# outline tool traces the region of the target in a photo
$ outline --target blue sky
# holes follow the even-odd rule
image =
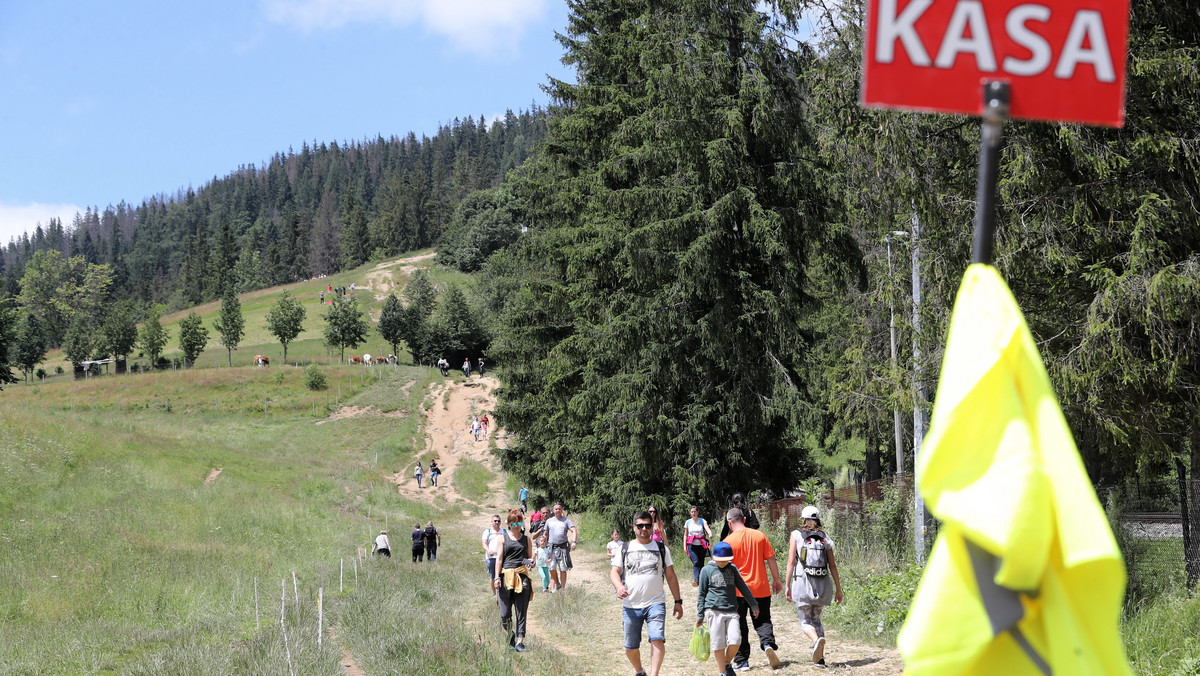
[[[260,165],[275,153],[313,141],[356,140],[414,132],[433,135],[438,125],[469,115],[490,117],[548,101],[539,86],[551,75],[569,79],[553,32],[565,28],[567,9],[560,0],[215,0],[202,3],[121,0],[106,2],[0,0],[0,172],[0,243],[57,215],[69,226],[75,212],[125,201],[135,205],[146,197],[204,183],[246,164]]]

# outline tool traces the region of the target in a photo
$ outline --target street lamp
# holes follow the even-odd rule
[[[896,473],[899,476],[904,474],[904,457],[901,414],[898,404],[894,404],[893,408]],[[897,367],[897,352],[894,301],[894,287],[889,295],[890,322],[889,320],[891,365],[894,374]],[[905,231],[893,231],[884,237],[887,248],[887,259],[889,275],[889,285],[892,286],[893,270],[891,258],[891,244],[893,237],[898,239],[908,237],[909,233]]]

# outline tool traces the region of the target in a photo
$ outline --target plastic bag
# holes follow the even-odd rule
[[[706,626],[702,624],[695,627],[692,638],[689,645],[689,651],[692,656],[701,661],[707,661],[710,656],[710,635]]]

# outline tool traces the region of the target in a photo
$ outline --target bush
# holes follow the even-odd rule
[[[55,366],[55,373],[60,375],[64,373],[64,370],[62,366]]]
[[[309,390],[318,391],[325,390],[328,386],[327,379],[324,373],[318,365],[314,363],[310,363],[305,370],[305,385]]]
[[[35,377],[39,380],[44,379],[48,374],[44,368],[38,368],[35,373]]]

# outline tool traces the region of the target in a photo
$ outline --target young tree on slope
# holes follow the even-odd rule
[[[208,338],[208,330],[202,326],[202,321],[200,316],[193,311],[179,323],[179,346],[184,355],[185,365],[192,365],[205,348]]]
[[[351,298],[334,301],[325,317],[324,341],[327,346],[339,349],[340,359],[344,359],[344,351],[346,347],[355,348],[365,341],[370,327],[368,322],[359,308],[356,299]]]
[[[235,288],[231,284],[226,287],[218,317],[214,322],[214,328],[219,334],[221,344],[227,348],[229,366],[232,366],[232,351],[236,349],[244,334],[244,322],[238,297]]]
[[[286,364],[288,343],[295,339],[303,330],[303,323],[306,316],[306,310],[299,301],[291,297],[290,292],[284,291],[275,305],[267,314],[267,330],[280,341],[283,349],[283,360]]]

